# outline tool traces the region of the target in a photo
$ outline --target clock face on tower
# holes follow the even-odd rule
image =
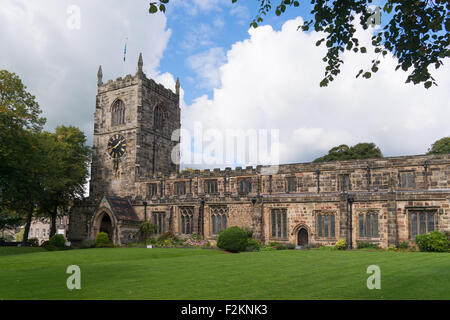
[[[108,145],[107,150],[109,154],[112,158],[117,159],[119,158],[125,153],[126,149],[126,141],[124,137],[121,135],[118,134],[111,136],[108,142]]]

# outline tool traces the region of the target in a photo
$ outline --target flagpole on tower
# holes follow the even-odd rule
[[[123,74],[126,75],[126,60],[127,44],[128,38],[126,38],[125,41],[124,49],[123,62]]]

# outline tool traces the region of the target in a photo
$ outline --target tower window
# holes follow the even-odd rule
[[[157,106],[154,111],[154,126],[155,130],[162,131],[164,126],[164,114],[162,108],[159,106]]]
[[[122,100],[118,100],[113,104],[112,111],[112,126],[115,126],[120,125],[125,123],[125,108],[124,104]]]

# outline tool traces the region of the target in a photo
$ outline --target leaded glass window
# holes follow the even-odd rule
[[[431,211],[414,211],[409,214],[409,224],[410,238],[414,238],[416,235],[421,234],[428,233],[435,230],[435,212]]]
[[[286,209],[273,209],[271,213],[272,237],[277,238],[287,238],[287,213]]]
[[[180,210],[180,224],[181,224],[180,228],[181,234],[192,234],[193,230],[192,231],[193,223],[193,208],[191,207],[181,207]]]
[[[316,218],[317,224],[317,234],[319,238],[334,238],[335,236],[335,215],[332,213],[319,213]]]
[[[369,212],[360,213],[359,216],[359,237],[362,238],[370,238],[377,237],[379,236],[378,229],[378,212],[369,211]]]
[[[225,207],[212,207],[211,210],[211,223],[212,225],[211,232],[213,235],[221,233],[219,232],[227,228],[227,215],[228,209]]]

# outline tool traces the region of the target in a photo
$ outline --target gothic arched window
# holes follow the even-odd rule
[[[154,128],[159,131],[163,130],[164,124],[164,114],[162,108],[159,106],[157,106],[154,111]]]
[[[212,208],[211,209],[211,234],[215,235],[220,233],[220,231],[227,229],[227,212],[228,212],[227,208],[223,207],[214,207]]]
[[[111,120],[112,126],[115,126],[120,125],[125,123],[125,108],[124,104],[122,100],[118,100],[116,101],[115,101],[112,107],[112,122]]]

